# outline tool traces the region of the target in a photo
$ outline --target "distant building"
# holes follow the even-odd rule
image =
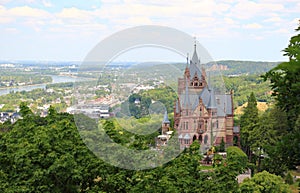
[[[18,112],[11,113],[5,112],[0,112],[0,123],[5,123],[3,122],[10,121],[11,123],[15,123],[17,120],[22,118]]]
[[[175,102],[174,109],[174,127],[177,131],[181,148],[189,147],[193,141],[197,140],[201,145],[203,151],[207,150],[212,146],[219,145],[223,139],[227,146],[233,145],[233,103],[232,92],[228,94],[217,93],[213,88],[209,86],[206,73],[204,68],[199,69],[200,63],[196,49],[196,45],[194,45],[194,52],[192,58],[187,64],[183,78],[178,79],[178,98]]]
[[[100,107],[99,110],[100,114],[100,118],[109,118],[110,117],[109,106],[108,105],[104,105]]]
[[[70,107],[67,108],[67,112],[71,114],[77,114],[81,113],[86,115],[90,117],[91,118],[95,119],[102,118],[108,118],[113,116],[113,114],[109,112],[110,108],[110,106],[108,105],[100,105],[99,107],[99,104],[85,104],[83,105],[77,105]]]

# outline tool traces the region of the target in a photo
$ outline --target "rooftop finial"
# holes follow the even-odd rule
[[[196,43],[197,39],[196,41],[196,35],[194,38],[194,47],[196,50]]]

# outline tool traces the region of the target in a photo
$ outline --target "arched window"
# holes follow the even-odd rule
[[[238,136],[234,136],[233,139],[233,144],[234,146],[238,146],[239,139]]]
[[[195,141],[197,138],[195,134],[193,137],[193,141]]]
[[[203,135],[199,135],[199,138],[198,139],[200,143],[202,143],[202,139],[203,141],[202,136]]]
[[[208,140],[208,136],[206,135],[205,134],[204,140],[204,144],[207,144]]]

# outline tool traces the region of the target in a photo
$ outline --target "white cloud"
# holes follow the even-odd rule
[[[42,0],[42,4],[46,7],[53,7],[53,5],[50,1],[44,0]]]
[[[259,3],[247,0],[242,0],[244,1],[241,1],[237,4],[232,7],[231,12],[229,15],[232,17],[240,19],[247,19],[254,18],[258,16],[266,16],[271,15],[271,14],[285,11],[285,9],[283,5],[279,3]]]
[[[271,17],[267,19],[263,20],[263,22],[278,23],[282,22],[284,20],[282,18],[278,16],[273,16],[275,17]]]
[[[49,18],[51,16],[48,12],[41,9],[34,8],[27,6],[21,6],[23,7],[18,7],[12,8],[7,10],[7,14],[12,17],[27,17],[44,18]]]
[[[259,29],[263,27],[263,26],[257,23],[253,23],[244,25],[242,26],[246,29]]]
[[[87,11],[83,10],[73,7],[69,8],[65,8],[60,12],[56,14],[55,14],[58,18],[71,19],[79,19],[77,20],[84,19],[89,19],[94,16],[93,15],[92,11]]]
[[[260,40],[264,39],[264,37],[259,35],[254,34],[250,34],[250,38],[254,39],[255,40]]]

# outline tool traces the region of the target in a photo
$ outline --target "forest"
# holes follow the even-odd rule
[[[283,192],[289,192],[289,186],[285,184],[279,176],[267,172],[255,174],[253,178],[238,185],[235,177],[244,171],[249,165],[246,154],[237,147],[227,147],[227,159],[217,158],[213,168],[205,170],[198,164],[202,156],[199,152],[199,143],[195,142],[190,148],[186,149],[177,157],[164,165],[149,170],[128,170],[113,166],[96,157],[83,142],[78,132],[72,115],[64,113],[57,113],[54,108],[49,108],[49,116],[42,118],[33,114],[26,104],[20,106],[23,119],[18,121],[13,125],[7,124],[2,125],[2,130],[0,144],[1,153],[0,160],[0,192],[233,192],[257,190],[261,189],[261,184],[268,183],[265,188],[272,192],[279,190]],[[106,120],[104,124],[105,131],[112,137],[114,141],[124,145],[129,144],[130,148],[137,149],[147,148],[149,137],[130,136],[129,132],[123,133],[113,120]],[[91,130],[88,134],[91,138],[97,137]],[[85,121],[89,117],[82,117]]]

